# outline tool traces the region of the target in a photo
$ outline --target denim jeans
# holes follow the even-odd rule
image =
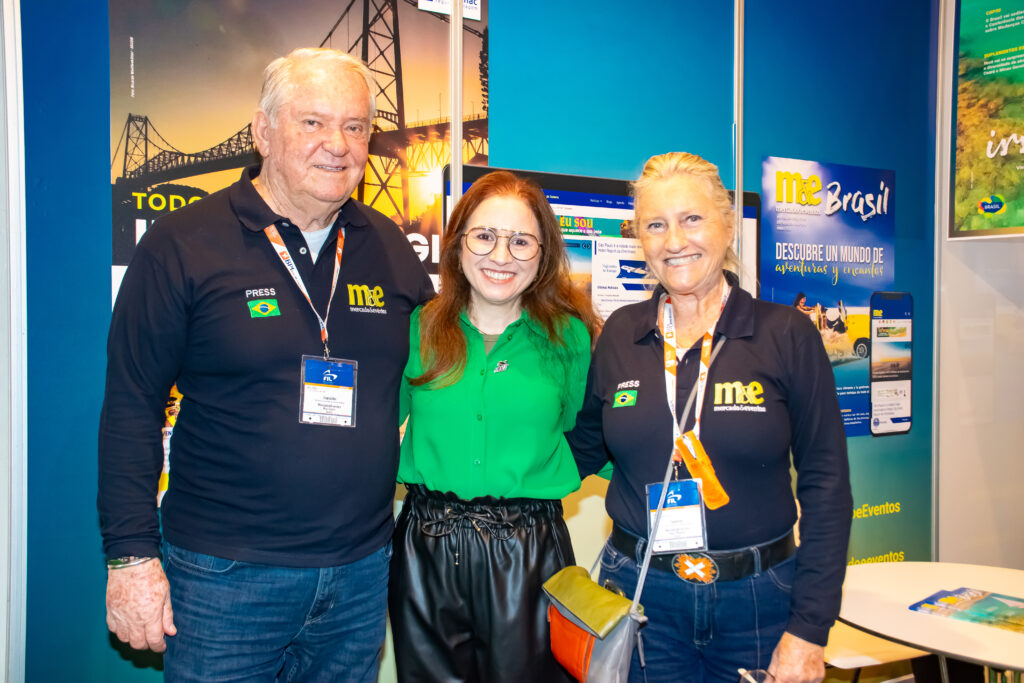
[[[700,585],[685,582],[672,573],[652,568],[648,572],[641,600],[648,623],[640,631],[646,667],[641,669],[638,653],[634,652],[629,679],[631,683],[690,682],[711,682],[736,683],[740,666],[747,669],[768,668],[773,651],[789,619],[791,586],[795,570],[795,556],[767,570],[739,580]],[[601,560],[600,582],[610,579],[631,598],[636,586],[642,555],[632,559],[606,543]]]
[[[197,553],[164,543],[164,557],[177,635],[168,639],[164,661],[166,682],[376,681],[385,632],[385,617],[391,544],[361,560],[341,566],[307,569],[269,566],[235,561]]]

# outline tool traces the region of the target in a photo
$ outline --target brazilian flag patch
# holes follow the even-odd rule
[[[615,393],[613,401],[613,407],[622,407],[633,406],[636,404],[637,390],[625,390]]]
[[[247,302],[249,309],[251,318],[262,318],[280,316],[280,310],[276,299],[261,299]]]

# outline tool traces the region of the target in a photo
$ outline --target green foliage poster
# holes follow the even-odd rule
[[[953,215],[949,234],[950,238],[1024,234],[1024,0],[1010,0],[996,4],[990,0],[960,0],[959,19]]]

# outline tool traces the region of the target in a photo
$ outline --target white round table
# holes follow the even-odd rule
[[[1024,599],[1024,570],[938,562],[898,562],[855,565],[847,567],[839,620],[876,635],[939,655],[942,672],[945,678],[945,657],[969,661],[999,670],[1024,670],[1024,634],[992,626],[913,611],[908,607],[940,591],[968,587]]]

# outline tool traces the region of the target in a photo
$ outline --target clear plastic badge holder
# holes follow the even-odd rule
[[[299,408],[299,422],[307,424],[342,427],[356,427],[356,385],[358,362],[350,360],[304,355],[301,360],[301,382]]]
[[[662,483],[647,484],[648,515],[648,538],[652,539],[654,554],[676,553],[686,551],[704,551],[707,547],[705,516],[705,507],[703,502],[700,479],[669,480],[660,523],[655,534],[654,523],[663,486]]]

